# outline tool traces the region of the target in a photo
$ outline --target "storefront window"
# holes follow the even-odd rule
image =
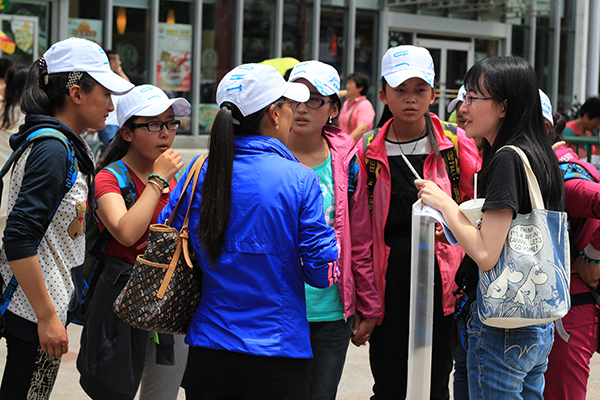
[[[301,61],[307,60],[311,58],[312,52],[311,46],[312,18],[313,9],[312,4],[312,0],[294,0],[284,2],[284,19],[283,32],[282,57],[293,57]]]
[[[376,65],[377,62],[374,57],[376,57],[376,41],[377,35],[376,22],[376,13],[358,10],[357,12],[356,25],[355,50],[355,64],[352,72],[361,72],[374,79],[373,73],[377,70]]]
[[[266,59],[272,58],[275,34],[275,0],[245,0],[244,5],[243,63],[260,62]]]
[[[199,132],[207,134],[218,110],[216,103],[216,87],[225,74],[233,68],[233,41],[235,13],[235,0],[215,0],[203,2],[202,20],[201,71],[199,117]]]
[[[115,50],[119,54],[123,71],[135,85],[144,84],[150,82],[150,73],[147,68],[147,63],[150,43],[148,39],[149,13],[147,9],[131,8],[119,6],[114,8],[113,15],[112,33],[113,37],[112,46],[105,46],[105,48]]]
[[[103,42],[104,21],[98,17],[101,15],[100,2],[90,2],[87,0],[70,0],[69,5],[69,12],[67,36],[72,37],[78,37],[94,41],[104,48],[105,46]]]
[[[341,75],[343,74],[344,56],[344,39],[346,22],[345,9],[323,7],[321,11],[320,37],[319,56],[319,60],[335,67]]]
[[[49,45],[48,40],[50,25],[51,6],[50,3],[24,3],[15,1],[11,1],[7,10],[0,14],[1,30],[11,39],[15,42],[14,52],[8,54],[16,63],[30,64],[42,55],[47,49]]]
[[[169,1],[161,0],[159,8],[158,35],[156,57],[154,65],[156,76],[156,85],[162,89],[171,97],[185,97],[191,104],[192,99],[191,85],[193,24],[191,19],[194,14],[193,5],[190,1]],[[191,116],[178,118],[183,123],[179,134],[191,133]]]

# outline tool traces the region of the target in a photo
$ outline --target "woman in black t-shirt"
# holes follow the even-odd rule
[[[532,212],[524,166],[520,158],[512,149],[499,149],[506,145],[518,146],[527,155],[539,184],[546,208],[550,210],[558,210],[562,207],[563,187],[558,165],[546,135],[535,72],[525,60],[515,57],[491,57],[480,62],[470,69],[465,78],[466,95],[461,110],[465,119],[465,130],[468,137],[484,139],[483,164],[481,175],[482,196],[486,199],[483,207],[484,216],[479,229],[471,225],[453,201],[433,183],[421,180],[415,181],[423,202],[441,211],[456,238],[465,251],[477,264],[482,271],[488,271],[497,264],[513,218],[519,213],[526,214]],[[483,325],[479,317],[477,303],[473,303],[469,326],[469,346],[467,360],[470,399],[543,399],[544,377],[548,355],[552,346],[554,323],[548,323],[513,329],[502,329]]]

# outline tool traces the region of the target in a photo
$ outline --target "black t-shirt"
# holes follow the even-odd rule
[[[486,187],[482,191],[481,196],[485,198],[483,209],[497,210],[509,208],[514,211],[513,219],[517,213],[523,214],[527,214],[531,212],[531,204],[524,165],[518,154],[513,149],[502,149],[495,154],[490,162],[489,170]],[[550,205],[545,198],[545,205],[547,209],[557,211],[561,210],[561,204]],[[544,194],[544,188],[540,187],[540,189]]]

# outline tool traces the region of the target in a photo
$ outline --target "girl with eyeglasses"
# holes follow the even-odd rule
[[[133,399],[141,382],[140,399],[176,400],[187,357],[187,351],[182,335],[163,335],[135,329],[120,320],[112,310],[112,305],[127,281],[137,255],[144,252],[137,247],[146,242],[149,226],[157,222],[159,213],[168,201],[170,193],[176,184],[175,176],[183,165],[181,156],[170,147],[181,122],[175,118],[190,115],[190,104],[183,98],[170,99],[160,88],[150,85],[140,85],[120,99],[117,116],[120,127],[113,141],[96,166],[95,193],[100,231],[107,229],[111,236],[105,251],[105,265],[87,308],[77,365],[81,375],[80,383],[88,395],[94,399]],[[133,183],[134,203],[130,203],[129,193],[123,191],[119,183],[128,173]],[[105,346],[105,342],[112,342],[111,346]]]
[[[433,182],[422,180],[414,181],[423,203],[439,210],[461,246],[475,262],[474,271],[466,271],[477,276],[479,270],[488,271],[495,267],[500,257],[513,220],[517,214],[529,214],[532,210],[525,169],[519,155],[511,149],[501,149],[507,145],[517,146],[526,154],[539,185],[546,209],[560,212],[564,206],[564,189],[561,172],[546,133],[536,74],[526,60],[516,57],[492,57],[475,64],[467,73],[464,80],[467,93],[461,110],[465,119],[465,133],[470,138],[483,138],[483,163],[480,175],[481,197],[485,199],[480,227],[473,226],[459,210],[458,205]],[[554,322],[509,329],[487,326],[480,318],[479,308],[484,299],[478,298],[471,306],[471,314],[468,324],[468,344],[467,361],[469,396],[470,400],[511,399],[542,400],[549,353],[553,345]],[[513,302],[507,299],[506,310]]]
[[[364,176],[359,169],[357,150],[354,140],[345,132],[333,125],[340,111],[339,85],[340,81],[337,71],[331,66],[318,61],[307,61],[296,65],[290,75],[289,81],[303,84],[311,91],[309,100],[299,105],[294,113],[287,145],[301,163],[313,169],[319,178],[323,197],[326,223],[335,229],[340,245],[340,257],[338,263],[340,270],[340,277],[337,283],[326,289],[320,289],[305,285],[307,304],[307,314],[310,328],[313,357],[309,364],[309,400],[334,400],[341,376],[350,339],[357,346],[365,345],[382,311],[381,301],[376,288],[371,254],[372,236],[371,225],[368,209],[368,193]]]
[[[12,168],[8,185],[3,189],[8,192],[8,214],[0,259],[0,271],[5,285],[10,285],[14,289],[3,315],[5,322],[3,336],[6,340],[7,354],[0,392],[1,399],[49,399],[61,364],[61,357],[69,352],[69,340],[66,327],[79,311],[83,282],[83,267],[86,246],[84,216],[87,206],[90,178],[93,174],[93,160],[89,148],[80,135],[85,128],[103,129],[107,115],[113,110],[111,94],[120,95],[129,91],[133,86],[111,71],[104,50],[94,42],[77,38],[70,38],[53,44],[29,69],[23,93],[18,97],[21,110],[26,114],[25,121],[9,141],[12,151],[25,148]],[[33,135],[41,138],[27,145]]]
[[[183,384],[187,399],[221,399],[306,400],[308,391],[308,364],[312,354],[306,310],[304,281],[316,287],[329,287],[336,282],[338,253],[334,230],[325,224],[321,191],[315,173],[299,163],[286,146],[294,109],[310,97],[305,85],[287,82],[274,67],[262,64],[242,64],[226,74],[218,85],[216,98],[220,108],[211,130],[209,155],[201,170],[194,197],[190,199],[192,186],[183,194],[179,185],[158,220],[167,220],[181,195],[181,201],[171,226],[180,229],[190,200],[189,237],[202,271],[202,296],[185,338],[190,350]]]

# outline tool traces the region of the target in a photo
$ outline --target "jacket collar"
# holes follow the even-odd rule
[[[293,161],[298,162],[297,158],[293,154],[280,140],[266,136],[255,135],[247,136],[235,135],[235,146],[236,152],[271,152],[277,154],[286,159]]]

